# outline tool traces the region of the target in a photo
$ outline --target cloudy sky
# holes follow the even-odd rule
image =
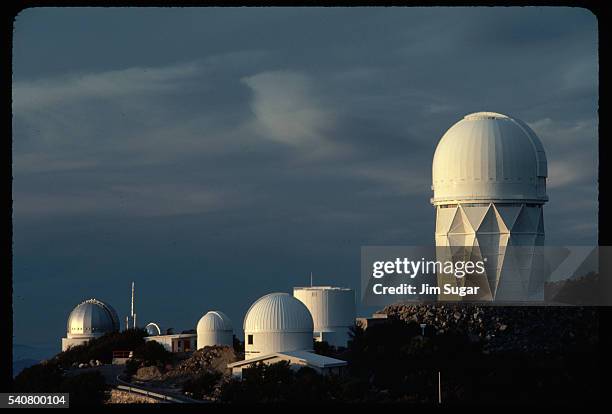
[[[199,317],[209,309],[225,310],[240,331],[246,308],[262,294],[308,283],[311,270],[315,283],[359,286],[360,246],[388,244],[422,245],[433,243],[434,209],[430,204],[431,160],[439,137],[467,113],[485,110],[509,114],[527,122],[542,139],[549,159],[549,202],[545,208],[547,242],[554,245],[591,244],[597,240],[598,81],[597,20],[589,11],[573,8],[192,9],[39,8],[24,11],[15,18],[13,62],[14,342],[59,346],[68,313],[80,301],[93,296],[110,302],[123,319],[129,309],[130,280],[136,280],[139,322],[154,320],[180,330],[193,328]]]

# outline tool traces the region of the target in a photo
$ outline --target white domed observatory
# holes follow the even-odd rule
[[[227,315],[220,311],[209,311],[200,319],[197,325],[197,349],[200,349],[206,346],[213,346],[217,345],[224,346],[233,346],[233,329],[231,321]]]
[[[301,301],[286,293],[272,293],[262,297],[253,303],[247,312],[244,320],[245,348],[245,360],[277,352],[283,352],[313,349],[313,319],[309,310]]]
[[[99,337],[107,333],[120,331],[119,320],[116,311],[108,304],[96,299],[88,299],[75,307],[69,315],[67,323],[67,334],[66,338],[62,338],[62,352],[73,346],[84,344],[93,338]]]
[[[153,322],[149,322],[145,327],[145,331],[146,331],[148,336],[158,336],[162,335],[162,330],[161,326],[157,323]]]
[[[433,192],[432,204],[436,207],[436,223],[435,236],[436,246],[449,246],[448,252],[453,252],[453,247],[467,247],[463,254],[469,250],[487,258],[486,273],[478,282],[482,288],[481,300],[520,300],[540,294],[541,273],[534,274],[532,264],[535,248],[544,244],[543,204],[548,200],[546,193],[547,161],[543,146],[536,134],[523,121],[493,112],[478,112],[466,116],[450,128],[440,140],[435,151],[432,168]],[[532,252],[520,258],[506,254],[506,246],[519,246],[526,247],[516,250]],[[452,276],[444,278],[444,283],[470,283],[467,278],[459,279]]]
[[[333,346],[339,346],[346,347],[348,343],[350,329],[355,323],[355,293],[353,289],[340,287],[326,286],[312,286],[308,287],[295,287],[293,290],[293,295],[306,305],[312,316],[314,324],[314,339],[320,342],[324,341]]]

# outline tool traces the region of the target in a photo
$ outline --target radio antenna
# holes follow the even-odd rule
[[[132,280],[131,301],[131,315],[133,324],[133,328],[136,328],[136,322],[134,310],[135,294],[135,284]]]

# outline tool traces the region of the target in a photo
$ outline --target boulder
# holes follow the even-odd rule
[[[135,375],[133,375],[133,378],[140,381],[149,381],[153,380],[158,379],[162,376],[160,369],[156,366],[145,366],[147,367],[142,367],[138,369]]]

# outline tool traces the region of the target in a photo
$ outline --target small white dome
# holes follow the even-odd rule
[[[145,331],[147,332],[148,336],[156,336],[161,335],[162,331],[162,329],[159,324],[158,324],[154,322],[149,322],[145,327]]]
[[[230,318],[221,311],[209,311],[200,319],[197,325],[197,349],[200,349],[206,346],[231,346],[233,343],[233,328]]]
[[[230,319],[227,315],[220,311],[209,311],[200,319],[197,325],[197,332],[228,331],[232,331],[233,329],[232,324]]]
[[[88,299],[75,307],[68,317],[67,326],[67,338],[90,337],[100,336],[106,333],[117,331],[120,329],[118,317],[116,311],[109,305],[96,299]]]
[[[309,310],[301,301],[286,293],[271,293],[262,297],[252,304],[247,313],[244,320],[244,331],[253,333],[274,332],[309,332],[312,334],[314,326],[313,319]]]
[[[547,161],[543,146],[536,134],[522,121],[505,115],[492,112],[480,112],[467,115],[448,130],[439,142],[434,155],[432,171],[434,197],[432,201],[435,205],[453,203],[464,200],[524,200],[540,203],[547,201],[546,191]]]

